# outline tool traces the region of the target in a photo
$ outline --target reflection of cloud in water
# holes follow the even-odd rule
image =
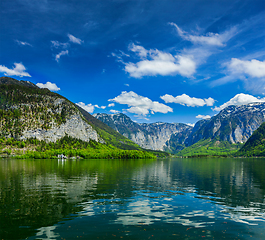
[[[210,218],[214,218],[214,211],[204,211],[200,210],[198,211],[194,211],[176,216],[175,207],[168,204],[162,204],[158,202],[153,202],[148,199],[145,200],[142,200],[133,202],[128,204],[128,210],[122,213],[117,213],[118,216],[115,222],[120,223],[124,225],[137,225],[141,224],[145,225],[149,225],[153,224],[157,221],[163,221],[167,223],[176,223],[180,224],[184,226],[189,226],[197,228],[204,227],[209,224],[213,224],[215,222],[206,221],[202,221],[202,217],[209,219]],[[200,217],[200,220],[192,219],[193,218],[197,218]]]
[[[57,233],[52,232],[56,229],[56,226],[49,226],[47,227],[42,227],[38,229],[39,233],[38,231],[36,235],[37,237],[41,237],[42,240],[53,240],[57,239],[59,239],[57,238],[61,236]]]
[[[162,217],[166,217],[166,215],[167,211],[163,211],[163,208],[168,209],[164,206],[154,206],[155,202],[152,202],[148,199],[145,200],[137,201],[129,203],[128,206],[128,210],[117,214],[118,216],[115,222],[117,223],[121,223],[124,225],[133,225],[142,224],[149,225],[153,223],[155,221],[160,221]]]
[[[225,219],[228,219],[233,221],[250,225],[257,225],[259,224],[253,223],[250,222],[265,222],[265,212],[262,213],[257,211],[260,211],[260,209],[256,208],[249,207],[249,208],[238,206],[236,208],[232,208],[224,207],[223,210],[220,211],[226,214],[223,214]]]
[[[138,224],[150,225],[160,221],[168,223],[176,223],[185,226],[193,227],[197,228],[204,227],[215,224],[216,221],[231,220],[229,221],[250,225],[258,225],[252,222],[265,222],[265,212],[260,212],[261,208],[245,207],[231,207],[223,205],[216,205],[214,201],[196,198],[196,194],[189,192],[182,196],[182,201],[176,196],[172,196],[172,198],[153,198],[151,192],[147,195],[140,194],[140,198],[130,199],[133,201],[128,203],[125,211],[118,213],[115,222],[125,225],[140,225]],[[193,199],[197,199],[196,203],[195,205]]]
[[[79,214],[79,215],[84,216],[94,216],[95,214],[93,203],[92,201],[88,201],[90,202],[86,202],[81,204],[83,207],[82,213],[81,211]]]

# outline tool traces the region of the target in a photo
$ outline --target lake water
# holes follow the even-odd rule
[[[65,161],[57,160],[26,160],[0,159],[0,239],[163,239],[265,239],[265,159],[168,159],[151,161],[147,160],[69,160]]]

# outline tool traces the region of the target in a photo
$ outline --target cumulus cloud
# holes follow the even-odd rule
[[[37,83],[36,85],[40,88],[47,88],[52,91],[59,91],[60,89],[60,87],[59,89],[55,83],[48,82],[44,84],[42,83]]]
[[[29,73],[25,72],[26,68],[25,67],[22,63],[14,63],[15,66],[11,69],[7,68],[6,66],[0,65],[0,72],[4,73],[5,76],[12,76],[27,77],[31,77],[31,75]]]
[[[62,51],[56,55],[55,59],[58,63],[59,61],[61,57],[61,56],[66,55],[68,55],[69,51],[67,50],[63,51]]]
[[[200,115],[200,114],[196,116],[196,118],[201,119],[208,119],[212,117],[209,115]]]
[[[113,99],[109,99],[108,101],[116,102],[117,103],[121,104],[128,105],[129,109],[125,109],[129,112],[137,114],[139,116],[145,116],[150,113],[153,114],[156,112],[164,113],[173,112],[173,109],[166,105],[150,99],[146,97],[141,96],[132,91],[128,92],[124,90],[121,94]]]
[[[125,66],[124,70],[132,77],[139,78],[146,76],[171,76],[180,75],[183,77],[192,78],[196,72],[196,70],[199,65],[204,63],[207,58],[216,52],[218,47],[223,47],[238,32],[236,26],[222,33],[208,33],[205,35],[193,35],[183,31],[179,26],[174,23],[168,23],[175,27],[179,35],[184,39],[191,42],[195,45],[188,49],[184,49],[174,56],[174,54],[156,49],[146,49],[142,46],[133,43],[128,45],[128,50],[135,54],[131,56],[129,55],[126,57],[131,57],[135,55],[138,59],[138,61],[124,61],[122,57],[126,54],[120,54],[113,53],[112,55],[116,57],[118,61],[124,64]]]
[[[116,110],[110,110],[111,113],[116,114],[120,112]]]
[[[105,106],[100,106],[96,104],[97,105],[93,105],[97,108],[104,109],[107,107]]]
[[[196,65],[191,56],[177,56],[173,57],[170,53],[163,53],[157,50],[157,56],[151,60],[143,60],[139,62],[135,63],[130,62],[125,64],[125,71],[129,73],[131,77],[140,78],[146,76],[153,76],[162,75],[160,76],[176,75],[178,74],[185,77],[191,77],[195,73],[196,69]]]
[[[260,99],[248,94],[245,94],[241,93],[236,95],[227,102],[220,106],[213,109],[215,111],[220,111],[227,107],[231,105],[243,105],[248,104],[254,102],[265,102],[265,98]]]
[[[90,113],[93,113],[95,109],[95,108],[104,109],[107,107],[105,106],[100,106],[96,104],[97,105],[90,104],[92,103],[86,104],[82,102],[77,103],[75,104],[77,105],[85,110]]]
[[[225,46],[225,43],[234,36],[237,31],[238,30],[234,27],[229,30],[224,32],[221,34],[209,32],[205,36],[201,35],[193,35],[189,34],[181,29],[177,24],[173,23],[168,23],[171,25],[175,27],[180,37],[195,44],[202,44],[216,46],[221,46],[219,47]]]
[[[143,47],[139,45],[136,45],[133,43],[129,45],[128,48],[130,51],[134,52],[139,56],[143,58],[146,58],[149,53],[150,52]]]
[[[90,113],[93,113],[95,108],[95,106],[90,103],[91,104],[86,104],[82,102],[77,103],[75,104],[82,108],[86,111]]]
[[[167,103],[175,103],[180,104],[185,106],[194,107],[202,106],[206,105],[207,106],[213,106],[213,105],[215,101],[214,99],[210,97],[206,99],[197,98],[188,96],[187,94],[183,94],[175,97],[171,95],[167,94],[164,94],[166,95],[159,97]]]
[[[116,105],[114,103],[110,103],[109,105],[108,103],[108,107],[114,107]]]
[[[75,37],[76,36],[74,36],[70,34],[66,35],[68,36],[70,42],[75,43],[81,45],[83,42],[84,41],[80,39]]]
[[[261,78],[265,77],[265,60],[263,61],[259,61],[255,59],[249,60],[251,61],[236,59],[238,58],[232,58],[230,62],[227,65],[228,70],[231,74],[236,75],[247,75],[251,77],[260,78]]]
[[[132,44],[130,44],[128,48],[131,52],[135,53],[137,58],[140,58],[138,62],[134,63],[132,62],[125,62],[123,59],[124,56],[129,57],[131,56],[120,51],[119,53],[112,53],[112,56],[116,57],[118,61],[124,64],[125,68],[124,67],[125,72],[129,73],[131,77],[140,78],[146,76],[155,76],[159,75],[163,76],[176,75],[178,74],[185,77],[191,77],[196,71],[196,64],[194,60],[193,61],[193,56],[185,54],[172,56],[172,54],[155,49],[146,50],[143,46]]]

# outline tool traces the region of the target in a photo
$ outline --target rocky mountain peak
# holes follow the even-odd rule
[[[259,102],[238,106],[229,106],[221,111],[210,119],[197,122],[192,132],[185,142],[186,145],[189,146],[197,142],[202,139],[219,139],[223,141],[227,141],[231,143],[245,143],[252,134],[265,120],[265,102]]]
[[[151,123],[138,123],[133,121],[125,114],[120,113],[118,114],[94,114],[93,116],[97,118],[106,124],[111,127],[124,136],[128,138],[139,145],[144,148],[155,150],[167,150],[171,151],[171,144],[168,142],[174,134],[177,134],[179,140],[182,145],[185,139],[186,139],[192,128],[186,124],[176,123],[165,123],[161,122]]]

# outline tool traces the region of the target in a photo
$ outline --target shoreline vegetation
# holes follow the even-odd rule
[[[207,140],[203,140],[183,150],[177,154],[172,155],[169,153],[161,151],[156,151],[144,149],[136,150],[132,150],[120,149],[110,144],[104,144],[91,140],[87,142],[69,136],[65,136],[55,142],[48,142],[37,140],[36,138],[32,138],[24,140],[17,140],[13,138],[0,138],[0,158],[10,157],[20,159],[98,159],[153,159],[167,157],[190,158],[237,158],[252,157],[254,158],[265,157],[265,147],[259,148],[255,148],[255,151],[247,152],[241,144],[233,145],[227,142],[220,143]],[[256,131],[249,145],[255,145],[253,139],[262,141]]]
[[[70,158],[95,159],[156,159],[157,155],[161,155],[163,152],[156,151],[132,150],[125,150],[119,149],[111,145],[102,144],[92,140],[86,142],[67,136],[66,136],[55,142],[47,142],[38,140],[34,138],[29,139],[25,140],[16,140],[13,138],[0,138],[0,145],[1,146],[0,153],[0,157],[10,157],[20,159],[26,159],[30,158],[37,159],[47,159]]]

